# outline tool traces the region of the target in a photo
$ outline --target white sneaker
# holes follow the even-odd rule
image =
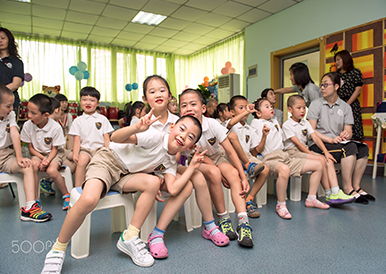
[[[133,239],[127,241],[123,237],[125,230],[121,235],[117,243],[117,248],[124,253],[130,256],[132,260],[136,265],[144,267],[149,267],[153,265],[154,263],[154,259],[146,248],[146,247],[145,243],[137,236],[131,238]]]
[[[60,274],[65,256],[65,252],[63,251],[56,251],[50,250],[46,257],[43,270],[42,270],[41,274],[46,274],[50,273],[50,274],[54,273],[56,274]]]

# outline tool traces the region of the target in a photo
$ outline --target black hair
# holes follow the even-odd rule
[[[62,94],[57,94],[54,98],[58,100],[60,101],[58,102],[62,102],[65,101],[63,102],[68,102],[68,100],[66,96]],[[69,105],[67,105],[67,107],[65,111],[63,112],[68,113],[69,109]]]
[[[241,95],[236,95],[234,96],[233,96],[228,104],[229,110],[234,110],[234,109],[236,105],[236,100],[242,100],[249,101],[246,99],[247,98]]]
[[[126,124],[129,125],[130,125],[132,117],[135,116],[137,108],[138,110],[139,108],[141,112],[144,107],[145,107],[145,103],[141,101],[137,101],[132,104],[132,102],[127,103],[126,106],[126,116],[125,114],[126,120]]]
[[[147,98],[146,93],[148,86],[149,82],[153,79],[155,79],[159,80],[164,83],[164,84],[168,90],[168,93],[171,95],[170,87],[166,79],[165,80],[162,76],[156,75],[151,75],[146,78],[143,83],[143,95],[146,99]]]
[[[260,110],[261,104],[265,101],[266,101],[270,102],[265,98],[262,97],[258,99],[254,102],[255,108],[256,110],[260,112]],[[257,116],[257,112],[253,112],[252,115],[256,118],[258,119],[259,117]]]
[[[353,59],[349,51],[345,50],[344,50],[337,52],[334,56],[334,61],[336,62],[337,55],[338,56],[342,59],[343,63],[343,70],[347,72],[348,72],[354,69]]]
[[[200,140],[202,133],[202,126],[200,122],[196,117],[188,115],[187,115],[179,118],[175,123],[176,126],[179,122],[181,122],[186,119],[188,119],[192,120],[195,125],[199,128],[199,133],[196,137],[195,143],[196,143]]]
[[[7,47],[8,53],[9,55],[16,58],[20,58],[20,55],[18,54],[18,50],[17,48],[18,46],[12,33],[8,29],[1,27],[0,28],[0,32],[4,32],[6,35],[8,39],[8,49]]]
[[[179,96],[179,103],[181,103],[181,97],[186,94],[193,93],[191,94],[196,94],[198,96],[199,100],[200,101],[202,105],[206,105],[206,99],[202,93],[199,89],[195,89],[187,88],[189,89],[185,89]]]
[[[341,78],[339,73],[335,72],[329,72],[325,74],[324,74],[321,79],[321,80],[326,76],[330,78],[330,79],[333,83],[335,85],[337,84],[339,87],[337,91],[339,91],[339,90],[341,86]]]
[[[228,104],[224,103],[220,103],[216,108],[216,109],[213,113],[213,118],[218,119],[220,118],[219,114],[220,112],[223,113],[227,107],[229,111],[229,107]]]
[[[86,96],[90,96],[96,98],[98,101],[99,103],[100,97],[100,92],[96,89],[93,87],[87,86],[83,88],[82,88],[80,92],[80,97]]]
[[[287,107],[293,107],[293,106],[297,100],[301,100],[305,101],[303,97],[297,94],[295,95],[293,95],[288,98],[287,103]]]
[[[299,63],[301,62],[297,63],[294,63],[289,69],[292,73],[296,84],[304,89],[305,86],[311,82],[311,83],[315,83],[314,82],[311,78],[308,67],[303,63]]]
[[[12,91],[3,84],[0,83],[0,103],[2,103],[3,95],[6,94],[13,96],[14,96]]]
[[[37,93],[39,94],[36,94],[29,99],[29,101],[37,106],[42,115],[46,114],[44,113],[52,114],[52,102],[49,96],[46,95],[41,93]]]
[[[262,98],[266,98],[268,94],[269,91],[274,89],[270,88],[267,88],[265,89],[261,92],[261,96]]]
[[[50,97],[51,102],[52,106],[52,110],[51,115],[56,109],[60,108],[60,101],[57,99],[53,97]]]

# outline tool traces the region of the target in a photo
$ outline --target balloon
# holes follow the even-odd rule
[[[229,69],[232,67],[232,63],[229,61],[228,60],[225,64],[225,66],[228,70]]]
[[[82,71],[77,71],[74,75],[76,79],[76,80],[80,80],[84,79],[84,75]]]
[[[24,81],[28,82],[32,81],[32,75],[29,73],[25,73],[24,76]]]
[[[71,66],[69,69],[70,74],[73,75],[79,70],[76,66]]]
[[[86,62],[85,64],[83,61],[81,61],[77,64],[77,68],[81,71],[85,71],[87,68]]]
[[[132,89],[132,85],[130,84],[126,84],[125,87],[126,91],[131,91]]]
[[[85,78],[87,80],[90,76],[90,74],[87,70],[83,72],[84,76],[84,80]]]
[[[209,77],[205,76],[203,80],[205,81],[203,82],[209,81]]]
[[[25,83],[23,80],[20,85],[21,88]]]
[[[185,89],[188,89],[189,87],[189,85],[185,85]]]
[[[132,88],[133,90],[137,90],[138,88],[138,84],[134,82],[132,85]]]
[[[224,75],[229,73],[227,68],[225,67],[224,66],[221,70],[221,74]]]
[[[235,73],[235,70],[232,66],[229,70],[229,73]]]

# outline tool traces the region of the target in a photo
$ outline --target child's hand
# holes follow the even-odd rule
[[[250,189],[250,185],[249,185],[248,181],[244,180],[243,179],[241,183],[242,187],[242,191],[238,194],[243,198],[245,198]]]
[[[136,129],[140,132],[146,131],[154,122],[160,119],[160,116],[155,118],[156,119],[151,119],[152,113],[153,115],[154,108],[152,108],[150,112],[146,115],[141,118],[140,119],[135,125]]]
[[[221,180],[223,185],[228,189],[230,189],[230,185],[226,178],[221,174],[222,178],[222,180]]]
[[[33,166],[33,164],[31,160],[27,158],[20,158],[22,159],[18,159],[17,162],[19,166],[23,168],[27,168],[31,166]]]
[[[48,166],[43,166],[42,162],[40,162],[40,164],[38,166],[38,170],[42,172],[46,171],[47,167]]]
[[[165,199],[162,198],[162,194],[160,190],[159,189],[156,197],[156,200],[159,202],[165,202]]]
[[[270,128],[268,128],[264,123],[262,131],[263,135],[267,136],[269,134]]]
[[[346,131],[345,130],[341,132],[340,136],[342,139],[342,141],[350,140],[350,134]]]
[[[249,114],[248,115],[256,112],[255,105],[253,104],[247,104],[246,109],[245,107],[245,111]]]
[[[341,137],[340,136],[336,136],[336,137],[332,139],[332,143],[335,144],[337,144],[341,142],[342,141],[343,141]]]
[[[77,164],[78,164],[79,156],[80,155],[75,155],[74,153],[73,157],[73,161]]]
[[[325,154],[326,161],[328,164],[330,159],[332,161],[336,163],[337,163],[336,159],[328,152],[326,153]]]
[[[41,166],[44,168],[48,167],[49,163],[50,163],[48,159],[46,157],[43,161],[42,159]]]
[[[198,147],[198,148],[195,153],[190,162],[190,166],[191,165],[196,169],[200,166],[204,159],[204,154],[208,151],[206,150],[200,153],[199,152],[199,151],[201,147]]]

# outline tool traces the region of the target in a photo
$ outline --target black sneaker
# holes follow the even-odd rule
[[[39,207],[38,203],[35,202],[31,208],[29,209],[31,210],[26,211],[24,207],[21,208],[21,220],[24,221],[43,222],[50,220],[52,217],[53,216],[49,213],[44,211]]]
[[[238,238],[238,243],[243,246],[248,247],[253,247],[252,230],[251,226],[246,222],[239,224],[237,228]]]

